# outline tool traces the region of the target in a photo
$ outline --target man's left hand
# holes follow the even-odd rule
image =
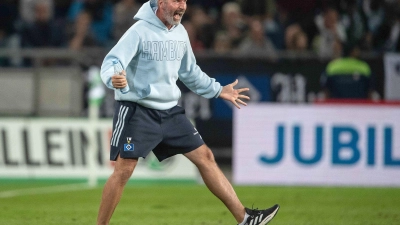
[[[241,94],[241,93],[249,90],[249,88],[246,88],[234,89],[234,86],[237,85],[238,81],[237,78],[234,82],[225,86],[223,86],[222,90],[219,96],[219,97],[223,99],[232,102],[239,110],[240,108],[239,103],[242,105],[246,106],[247,104],[241,99],[251,100],[249,99],[251,98],[246,95]]]

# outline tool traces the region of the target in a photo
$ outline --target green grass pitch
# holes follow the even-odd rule
[[[270,224],[275,225],[338,225],[342,224],[355,225],[400,225],[400,188],[367,188],[333,187],[289,187],[267,186],[236,186],[235,189],[239,197],[247,207],[262,208],[271,206],[278,202],[281,206],[280,211]],[[137,224],[146,225],[235,225],[236,222],[221,202],[211,194],[204,185],[187,182],[130,182],[125,189],[122,199],[115,212],[110,224],[117,225]],[[87,225],[96,223],[96,218],[102,190],[102,184],[95,188],[88,188],[84,184],[72,185],[66,181],[40,181],[0,180],[0,225],[67,225],[72,224]]]

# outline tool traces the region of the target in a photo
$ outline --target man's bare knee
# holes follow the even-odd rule
[[[206,148],[204,155],[204,159],[202,159],[208,163],[215,163],[215,159],[214,155],[211,150],[211,149],[207,147],[207,150]]]
[[[115,176],[122,182],[126,182],[131,176],[133,172],[133,168],[124,168],[122,169],[114,170],[114,176]]]
[[[205,145],[202,145],[202,146],[196,149],[191,152],[185,154],[186,157],[190,160],[197,166],[208,165],[217,163],[215,161],[215,160],[214,156],[210,148]]]
[[[126,159],[118,158],[117,160],[116,167],[115,165],[113,176],[122,184],[124,184],[128,181],[132,174],[134,170],[137,163],[137,159]]]

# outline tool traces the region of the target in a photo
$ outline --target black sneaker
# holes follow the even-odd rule
[[[271,221],[273,218],[277,213],[279,209],[279,204],[278,206],[277,204],[272,207],[264,210],[253,209],[245,208],[246,212],[249,216],[245,224],[246,225],[264,225]]]

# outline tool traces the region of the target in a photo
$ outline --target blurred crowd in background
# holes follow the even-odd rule
[[[400,52],[400,0],[187,0],[188,8],[182,22],[188,32],[195,52],[210,51],[220,54],[231,54],[232,52],[273,55],[278,51],[311,51],[316,53],[320,56],[333,58],[341,56],[347,49],[356,45],[364,51],[380,52]],[[133,17],[141,6],[147,0],[1,0],[0,5],[0,48],[20,47],[25,48],[39,48],[56,47],[78,50],[87,47],[112,47],[124,33],[134,22]],[[3,60],[0,65],[6,65],[10,63]]]

